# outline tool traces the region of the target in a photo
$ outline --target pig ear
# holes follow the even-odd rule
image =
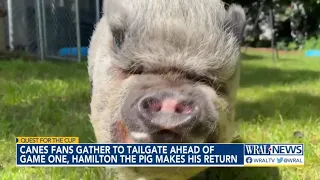
[[[246,23],[246,16],[244,10],[241,6],[233,4],[229,6],[229,8],[226,15],[225,23],[225,27],[227,31],[231,31],[235,36],[239,42],[242,42],[243,40],[243,34]]]
[[[128,15],[129,11],[129,6],[125,5],[127,1],[128,0],[104,0],[103,5],[104,16],[106,17],[114,38],[114,43],[119,47],[120,47],[124,40],[124,36],[126,28]]]
[[[123,29],[126,23],[127,17],[127,10],[125,4],[124,6],[124,2],[126,2],[126,0],[104,0],[103,3],[103,10],[104,16],[106,16],[108,22],[111,28],[119,29]]]

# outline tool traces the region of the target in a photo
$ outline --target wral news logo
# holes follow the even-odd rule
[[[245,165],[250,166],[272,166],[283,165],[287,166],[292,165],[304,165],[304,145],[302,144],[245,144],[244,155],[244,159]]]
[[[303,155],[304,148],[303,144],[245,144],[245,155]]]

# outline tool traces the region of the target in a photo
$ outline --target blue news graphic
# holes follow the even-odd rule
[[[112,166],[174,166],[181,167],[192,166],[213,167],[248,166],[267,166],[290,165],[304,165],[304,144],[80,144],[36,144],[16,143],[17,150],[16,159],[17,166]]]
[[[244,149],[245,155],[251,155],[249,156],[256,155],[299,155],[304,155],[304,148],[303,144],[245,144],[245,151]]]
[[[133,166],[148,166],[152,165],[157,166],[170,166],[174,165],[179,166],[240,166],[244,164],[244,148],[243,144],[17,144],[17,166],[41,166],[45,165],[60,166]]]

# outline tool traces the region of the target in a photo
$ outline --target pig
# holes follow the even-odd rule
[[[103,0],[103,16],[97,24],[91,39],[88,54],[88,71],[91,88],[90,119],[98,143],[231,143],[236,130],[234,121],[236,96],[240,78],[240,63],[239,58],[246,18],[243,8],[239,5],[233,4],[226,7],[222,1],[215,0]],[[163,168],[141,167],[125,167],[116,169],[118,179],[143,180],[164,180],[169,179],[180,180],[189,179],[206,168],[200,167],[175,167]]]

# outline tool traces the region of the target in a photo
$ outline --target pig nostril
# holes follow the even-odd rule
[[[143,103],[143,108],[146,110],[153,112],[159,112],[161,109],[161,102],[157,99],[151,98],[147,98],[149,99],[145,99],[145,101]]]
[[[177,104],[175,111],[176,113],[183,114],[191,114],[193,112],[193,108],[191,104],[189,103],[184,102]]]

